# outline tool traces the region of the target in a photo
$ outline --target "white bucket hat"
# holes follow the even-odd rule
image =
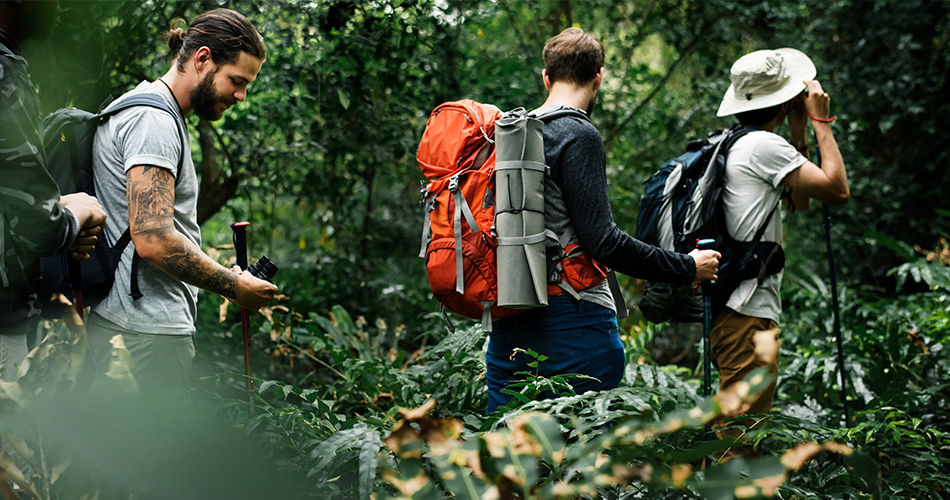
[[[719,117],[765,108],[781,104],[794,98],[806,88],[802,80],[813,80],[817,74],[813,62],[803,53],[793,48],[781,48],[755,51],[744,56],[735,62],[731,69],[731,84],[724,97],[717,113]]]

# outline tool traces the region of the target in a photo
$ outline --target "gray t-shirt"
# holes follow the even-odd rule
[[[773,133],[765,131],[754,131],[737,140],[730,150],[727,159],[722,197],[728,230],[731,236],[740,241],[750,241],[765,221],[772,209],[778,205],[783,189],[781,183],[787,175],[808,161],[785,139]],[[742,281],[727,302],[727,307],[747,316],[770,319],[778,322],[781,311],[781,300],[779,291],[783,273],[779,273],[766,278],[760,287],[755,279]],[[782,237],[782,214],[776,213],[769,222],[761,240],[767,242],[780,242]]]
[[[116,100],[113,106],[129,95],[146,92],[161,96],[176,113],[174,118],[166,111],[146,106],[138,106],[121,111],[99,126],[93,144],[93,166],[97,197],[108,216],[105,232],[110,242],[115,243],[128,227],[128,214],[126,174],[133,166],[144,165],[168,169],[176,178],[175,189],[174,222],[176,229],[199,247],[201,240],[196,211],[198,184],[191,153],[189,136],[180,175],[177,170],[184,148],[175,119],[183,120],[177,103],[166,89],[143,81],[135,89]],[[138,260],[138,282],[142,297],[136,301],[130,297],[131,267],[134,245],[129,244],[122,256],[110,294],[94,308],[94,312],[128,330],[141,333],[181,335],[192,335],[195,331],[197,288],[165,273],[143,259]]]

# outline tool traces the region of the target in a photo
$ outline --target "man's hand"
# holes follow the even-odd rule
[[[255,277],[249,273],[240,269],[237,265],[230,269],[238,275],[236,296],[233,301],[243,308],[254,311],[258,310],[265,305],[269,301],[273,299],[278,288],[273,284]]]
[[[96,199],[83,192],[62,195],[59,204],[68,209],[77,219],[80,225],[80,231],[70,248],[70,255],[80,261],[88,260],[96,245],[98,236],[102,234],[106,218],[106,214]]]
[[[820,83],[816,80],[804,80],[807,87],[807,94],[804,99],[805,112],[812,117],[819,119],[828,119],[830,112],[830,96],[823,91]]]
[[[719,260],[722,256],[719,252],[712,250],[703,250],[695,249],[688,254],[694,259],[696,267],[696,281],[707,281],[717,279]]]
[[[70,256],[80,261],[85,261],[90,259],[92,254],[95,250],[98,238],[103,232],[103,226],[93,226],[95,227],[81,229],[70,248]]]

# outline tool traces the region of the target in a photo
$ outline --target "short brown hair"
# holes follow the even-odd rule
[[[185,21],[178,18],[171,23],[173,27],[165,34],[170,48],[177,53],[177,63],[178,71],[183,72],[185,63],[201,46],[207,46],[211,51],[212,61],[217,65],[234,63],[242,51],[263,61],[267,58],[261,35],[257,31],[243,15],[232,10],[220,8],[203,13],[196,18],[186,30],[174,26]]]
[[[601,43],[580,28],[570,27],[548,40],[543,50],[543,57],[548,78],[550,82],[561,81],[578,84],[582,84],[592,81],[604,65],[605,52]]]

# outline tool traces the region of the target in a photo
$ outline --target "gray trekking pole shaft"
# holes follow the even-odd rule
[[[704,397],[711,397],[711,346],[710,341],[711,323],[712,319],[711,314],[712,283],[704,280],[701,284],[701,291],[703,295],[703,361],[704,364],[703,373]],[[697,242],[697,249],[709,249],[715,242],[715,240],[705,239]],[[711,425],[707,423],[705,426],[705,440],[710,441],[712,436],[711,429]]]
[[[254,413],[253,395],[254,390],[251,373],[251,355],[250,348],[249,315],[247,309],[241,308],[244,353],[246,380],[246,388],[248,396],[249,410],[249,415]],[[248,222],[236,222],[231,224],[233,232],[235,252],[236,252],[236,264],[245,272],[248,266],[246,236],[246,227],[250,225]]]
[[[833,311],[833,324],[837,347],[837,354],[840,378],[840,397],[845,418],[845,427],[850,429],[850,421],[847,403],[847,380],[841,330],[836,276],[831,238],[831,222],[829,204],[822,203],[823,216],[826,239],[826,248],[829,270]],[[821,154],[816,135],[816,164],[821,167]]]

